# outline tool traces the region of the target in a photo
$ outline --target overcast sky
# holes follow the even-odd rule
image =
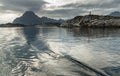
[[[68,19],[74,17],[78,15],[85,15],[89,13],[89,11],[92,11],[93,14],[103,14],[105,15],[110,13],[111,12],[116,11],[120,11],[120,0],[0,0],[0,23],[12,22],[15,18],[20,16],[26,11],[33,11],[38,15],[41,17],[42,16],[46,16],[52,18],[63,18]]]

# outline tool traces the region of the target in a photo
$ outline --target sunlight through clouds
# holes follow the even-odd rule
[[[94,3],[98,3],[102,0],[44,0],[44,1],[49,3],[50,4],[58,6],[62,6],[68,4],[73,4],[77,3],[82,4]]]
[[[49,3],[50,4],[58,6],[66,5],[67,4],[79,2],[81,0],[44,0],[44,1]]]
[[[0,6],[3,6],[3,4],[0,4]]]
[[[70,9],[72,10],[72,9],[80,9],[83,10],[86,9],[86,10],[91,10],[91,9],[88,9],[88,8],[93,8],[93,7],[91,7],[91,6],[98,5],[99,6],[99,5],[102,5],[102,3],[106,3],[106,2],[113,1],[113,0],[106,0],[106,1],[101,1],[101,0],[43,0],[48,3],[44,4],[42,8],[45,10],[53,11],[53,10]],[[91,6],[89,6],[90,4]],[[85,8],[84,8],[85,7]],[[87,8],[87,9],[86,9]]]
[[[63,6],[69,4],[78,2],[80,0],[43,0],[48,3],[43,5],[44,10],[49,10],[50,11],[54,10],[67,9],[60,6]]]
[[[11,22],[11,20],[16,19],[14,18],[18,17],[18,15],[11,13],[7,13],[3,14],[2,15],[0,14],[1,15],[0,18],[3,24],[4,23],[7,21],[7,22]]]

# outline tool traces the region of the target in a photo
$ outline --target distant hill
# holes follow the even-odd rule
[[[14,24],[18,24],[29,25],[34,25],[48,23],[61,23],[65,21],[63,20],[57,20],[45,17],[41,17],[41,18],[34,13],[35,12],[30,11],[26,11],[21,17],[17,18],[13,21]]]
[[[120,16],[120,12],[118,11],[116,11],[109,14],[111,16]]]
[[[0,24],[0,27],[24,27],[26,25],[19,24],[7,23],[5,24]]]

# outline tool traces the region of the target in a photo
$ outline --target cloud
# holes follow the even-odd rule
[[[62,6],[64,8],[77,8],[78,10],[81,9],[85,11],[86,9],[86,12],[91,11],[95,14],[107,14],[114,11],[119,11],[120,9],[120,0],[103,0],[105,1],[101,0],[103,1],[99,0],[98,1],[96,0],[94,3],[94,0],[91,0],[93,1],[90,0],[89,1],[85,3],[73,3]],[[91,1],[92,2],[88,2],[90,1]]]
[[[41,9],[42,11],[42,6],[47,2],[45,2],[41,0],[0,0],[0,12],[1,10],[0,14],[1,16],[0,17],[0,21],[3,23],[8,22],[12,22],[15,18],[20,16],[20,15],[26,11],[30,10],[36,12],[40,11]],[[9,18],[6,17],[7,15],[8,17]]]
[[[1,11],[0,15],[3,16],[2,14],[5,14],[3,15],[10,13],[18,15],[18,16],[28,10],[34,11],[36,13],[40,16],[47,16],[53,18],[71,18],[78,15],[84,15],[89,13],[89,11],[92,11],[92,13],[97,14],[109,14],[111,12],[115,11],[119,11],[120,9],[120,0],[0,0],[0,11]],[[10,19],[14,19],[13,17]]]
[[[60,19],[58,18],[63,18],[67,19],[72,18],[78,15],[85,14],[86,14],[86,11],[82,10],[74,9],[57,9],[59,10],[46,11],[48,10],[43,11],[43,14],[41,15],[45,15],[43,16],[47,15],[52,18],[52,17],[55,18]],[[76,10],[77,10],[77,11],[76,12]],[[88,13],[88,12],[87,11],[87,13]]]
[[[35,12],[40,10],[43,4],[45,4],[45,2],[40,0],[2,0],[0,1],[3,6],[1,7],[0,8],[4,10],[4,11],[9,10],[20,12],[27,11],[25,10],[30,10]]]

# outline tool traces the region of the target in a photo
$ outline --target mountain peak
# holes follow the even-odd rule
[[[32,11],[27,11],[22,15],[25,16],[36,16],[36,14]]]
[[[41,18],[38,16],[32,11],[27,11],[20,17],[15,19],[13,22],[13,23],[17,24],[15,23],[19,24],[30,25],[42,24],[48,22],[57,23],[55,22],[61,23],[61,21],[52,19],[50,18],[45,17],[41,17]]]
[[[25,13],[35,13],[32,11],[25,11]]]
[[[40,16],[39,18],[33,11],[26,11],[22,16],[14,20],[13,23],[24,24],[24,25],[28,25],[41,24],[40,20]]]

